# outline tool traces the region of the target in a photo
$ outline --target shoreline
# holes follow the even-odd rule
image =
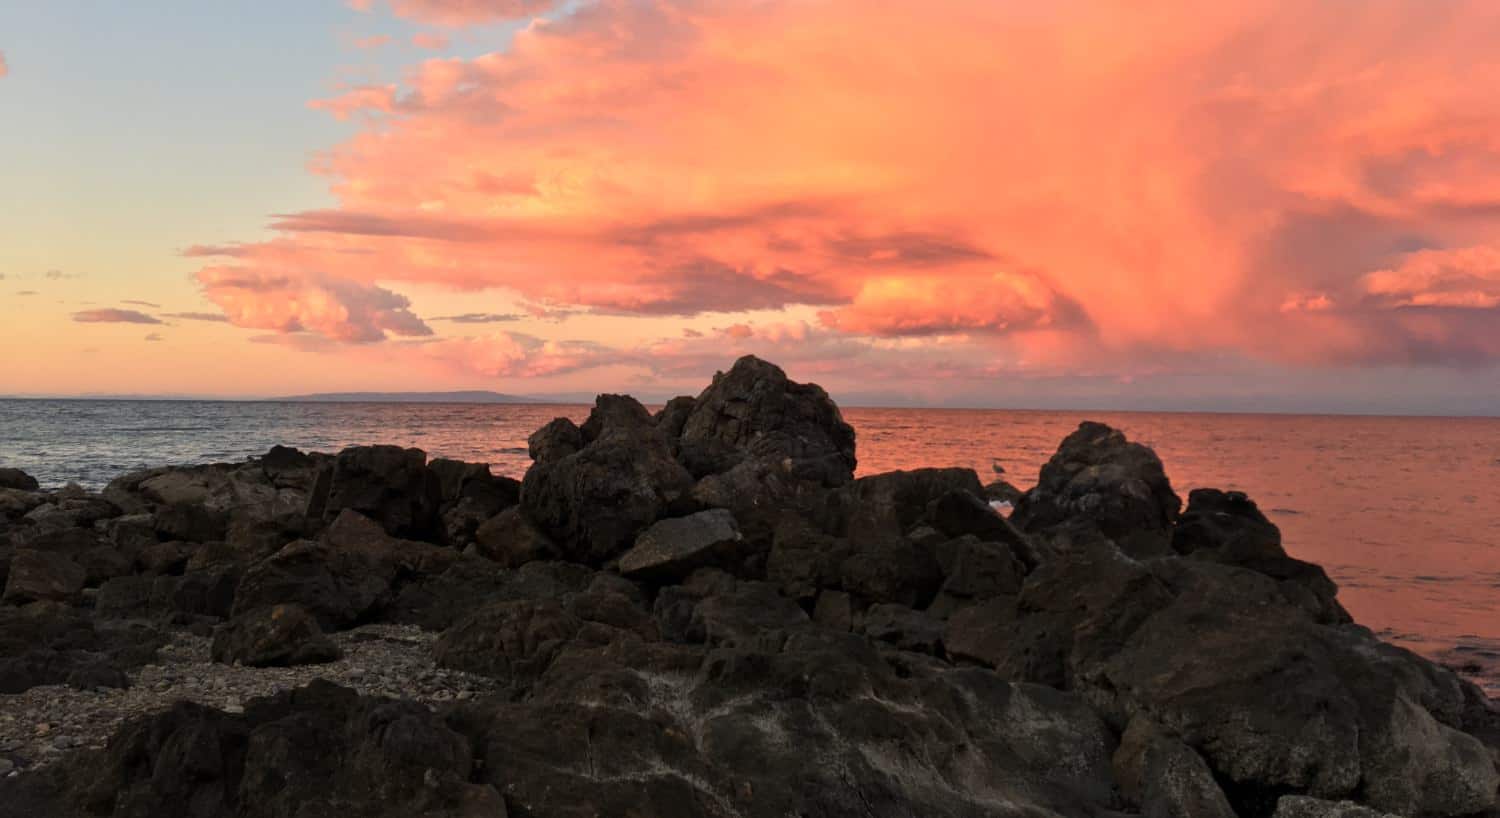
[[[1103,424],[1085,423],[1066,438],[1008,517],[994,513],[993,493],[970,468],[917,469],[856,477],[855,433],[823,390],[748,357],[695,397],[673,399],[654,413],[628,397],[601,395],[584,423],[555,419],[531,436],[524,480],[496,476],[486,467],[384,445],[314,455],[279,446],[245,463],[153,468],[116,478],[97,494],[77,489],[43,492],[23,474],[0,471],[0,564],[6,569],[0,616],[0,698],[23,714],[0,726],[0,757],[17,767],[0,779],[0,815],[72,814],[100,801],[158,806],[192,793],[203,815],[272,814],[285,799],[373,806],[369,781],[382,781],[381,807],[445,815],[570,814],[584,804],[607,813],[757,815],[796,810],[842,814],[862,804],[926,814],[967,814],[1003,800],[1047,814],[1331,815],[1347,799],[1393,814],[1465,815],[1494,808],[1500,783],[1500,709],[1472,683],[1353,624],[1324,569],[1286,554],[1279,530],[1245,494],[1195,488],[1183,505],[1155,452]],[[170,748],[213,734],[210,770]],[[286,794],[269,785],[296,770],[306,784]],[[319,760],[327,752],[348,760],[335,770]],[[158,759],[144,779],[135,757]]]

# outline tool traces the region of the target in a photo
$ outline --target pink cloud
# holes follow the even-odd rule
[[[236,326],[290,333],[306,331],[343,342],[362,343],[386,339],[388,333],[403,336],[424,336],[432,334],[430,328],[409,310],[410,303],[405,297],[377,286],[330,278],[314,273],[276,275],[257,270],[228,266],[206,267],[197,274],[207,298],[222,309],[229,322]]]
[[[358,39],[354,41],[355,47],[364,50],[373,50],[381,48],[388,45],[392,42],[392,38],[388,35],[376,35]]]
[[[9,72],[9,68],[4,53],[0,51],[0,78],[7,76]]]
[[[527,18],[547,11],[555,5],[554,0],[389,0],[389,4],[395,14],[400,17],[446,26],[461,26]],[[360,11],[371,11],[375,4],[374,0],[349,0],[350,7]]]
[[[350,89],[332,98],[311,101],[307,104],[311,109],[328,111],[339,120],[345,120],[357,112],[389,112],[394,109],[395,103],[396,87],[389,86],[361,86]]]
[[[449,47],[450,42],[448,37],[439,33],[420,32],[412,36],[411,41],[413,46],[418,48],[432,50],[443,50]]]
[[[939,15],[913,6],[853,2],[718,4],[668,0],[654,3],[582,2],[554,19],[531,20],[507,50],[469,59],[429,59],[412,66],[398,86],[362,87],[313,105],[344,119],[360,114],[361,131],[318,161],[338,204],[275,218],[273,239],[222,248],[241,271],[289,279],[338,299],[331,282],[347,282],[356,301],[377,282],[510,292],[541,309],[634,315],[647,326],[659,316],[817,308],[818,351],[849,355],[851,346],[933,367],[961,348],[989,367],[1112,365],[1133,371],[1223,357],[1276,362],[1475,362],[1495,349],[1496,276],[1483,252],[1500,232],[1500,66],[1500,21],[1482,0],[1454,0],[1437,16],[1420,0],[1370,0],[1355,17],[1335,5],[1312,4],[1293,17],[1269,0],[1169,10],[1115,4],[954,2]],[[392,1],[394,13],[443,26],[523,17],[549,9],[550,3]],[[242,310],[280,315],[276,293],[242,295]]]

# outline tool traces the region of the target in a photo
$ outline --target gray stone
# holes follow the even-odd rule
[[[619,559],[620,573],[628,577],[656,581],[664,581],[684,578],[698,568],[711,566],[732,555],[743,540],[732,513],[725,509],[712,509],[684,517],[661,520],[640,534],[633,547]]]

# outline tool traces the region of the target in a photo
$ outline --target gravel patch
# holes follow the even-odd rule
[[[344,652],[344,658],[327,664],[282,668],[253,668],[213,663],[210,659],[210,639],[175,630],[169,643],[159,651],[158,662],[129,673],[131,688],[82,691],[59,685],[36,687],[18,695],[0,695],[0,777],[47,765],[73,749],[102,747],[121,722],[133,717],[167,710],[175,701],[186,700],[231,712],[241,712],[246,701],[297,687],[320,677],[357,690],[361,694],[414,700],[431,705],[466,699],[496,690],[497,682],[486,677],[434,667],[432,645],[440,635],[412,626],[375,624],[329,635]]]

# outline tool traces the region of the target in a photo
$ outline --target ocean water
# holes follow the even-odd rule
[[[967,466],[988,481],[999,467],[1008,481],[1026,489],[1062,438],[1086,418],[1106,422],[1158,451],[1180,496],[1197,486],[1245,490],[1281,528],[1290,554],[1323,565],[1340,587],[1340,598],[1357,620],[1386,638],[1465,671],[1500,696],[1500,419],[1492,419],[848,408],[844,416],[856,428],[860,474],[924,466]],[[340,404],[183,401],[0,401],[0,465],[20,467],[53,487],[71,481],[96,489],[123,471],[145,466],[239,460],[279,444],[329,452],[354,444],[389,443],[424,448],[429,454],[490,463],[494,472],[520,477],[529,464],[525,438],[554,416],[584,418],[589,407],[561,405]]]

